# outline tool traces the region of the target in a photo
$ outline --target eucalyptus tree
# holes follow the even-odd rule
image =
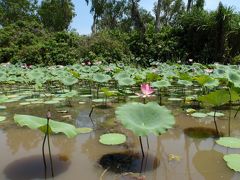
[[[184,4],[182,0],[158,0],[156,4],[155,2],[154,8],[155,18],[155,30],[158,32],[160,29],[161,25],[166,25],[171,23],[176,17],[176,16],[184,10]]]
[[[0,0],[0,24],[3,26],[13,23],[19,20],[24,20],[34,18],[36,18],[37,2],[37,0]]]
[[[40,19],[46,28],[49,28],[50,30],[57,31],[67,30],[72,20],[75,15],[74,8],[74,6],[71,0],[43,0],[39,8],[38,12],[40,16]]]
[[[93,23],[91,29],[92,29],[92,33],[96,33],[97,29],[97,24],[101,16],[104,12],[104,10],[107,0],[91,0],[89,3],[89,0],[85,0],[88,6],[90,2],[91,3],[91,7],[90,11],[93,16]]]
[[[146,30],[145,25],[141,17],[139,10],[139,4],[137,4],[141,1],[139,0],[129,0],[129,1],[131,8],[131,17],[135,28],[141,32],[141,34],[144,34]]]
[[[105,5],[105,7],[103,12],[101,15],[101,19],[98,23],[98,27],[99,25],[101,29],[113,29],[117,27],[125,15],[125,13],[127,10],[127,4],[126,0],[120,0],[122,1],[116,0],[108,0]]]

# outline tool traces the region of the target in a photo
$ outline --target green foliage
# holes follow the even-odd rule
[[[141,136],[146,136],[151,133],[155,134],[156,135],[160,135],[164,133],[169,129],[175,124],[175,120],[173,115],[171,113],[167,108],[163,106],[159,106],[156,102],[150,102],[146,104],[138,103],[129,103],[124,105],[117,108],[116,113],[117,117],[126,128],[132,130],[136,135]]]
[[[17,21],[21,20],[25,20],[36,19],[37,17],[35,13],[35,12],[37,8],[37,0],[1,0],[0,3],[0,25],[8,25]]]
[[[62,31],[68,29],[69,26],[72,19],[75,15],[74,10],[74,6],[71,0],[43,0],[39,9],[38,10],[39,16],[40,14],[40,19],[46,28],[47,28],[54,31]]]

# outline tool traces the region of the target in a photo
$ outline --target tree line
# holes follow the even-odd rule
[[[225,63],[240,63],[240,14],[230,7],[226,7],[220,2],[216,11],[208,11],[204,9],[205,0],[189,0],[186,4],[181,0],[156,0],[153,6],[153,13],[139,6],[140,0],[85,0],[86,6],[90,6],[90,12],[93,18],[92,31],[91,35],[87,36],[80,35],[75,31],[70,29],[70,24],[75,14],[74,3],[70,0],[44,0],[40,1],[34,0],[0,0],[0,62],[24,63],[49,65],[54,64],[70,64],[87,60],[96,61],[102,61],[108,63],[124,62],[147,66],[163,62],[174,62],[188,63],[191,58],[193,61],[207,64],[216,62]]]

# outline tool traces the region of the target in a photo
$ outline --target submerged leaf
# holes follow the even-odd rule
[[[100,136],[100,138],[99,142],[106,145],[116,145],[124,143],[126,140],[126,136],[124,134],[114,133],[108,133],[110,134],[105,134]]]
[[[39,129],[44,131],[45,134],[47,123],[47,119],[34,116],[26,115],[22,115],[16,114],[14,117],[14,121],[20,125],[21,126],[26,126],[30,128],[31,129]],[[70,138],[76,136],[77,134],[76,128],[72,125],[63,122],[53,121],[55,120],[50,120],[49,123],[50,130],[54,133],[63,133],[68,137]]]
[[[146,136],[151,133],[157,135],[165,133],[167,129],[171,128],[175,124],[175,120],[173,115],[172,115],[170,110],[163,106],[159,106],[156,102],[150,102],[146,104],[138,103],[129,103],[124,105],[117,108],[116,113],[117,117],[122,123],[126,128],[132,130],[136,135],[141,136]]]

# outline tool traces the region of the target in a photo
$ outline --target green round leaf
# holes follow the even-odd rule
[[[89,133],[93,131],[93,129],[92,128],[84,127],[82,128],[78,128],[76,129],[79,134]]]
[[[155,102],[150,102],[146,104],[138,103],[129,103],[124,105],[117,108],[116,113],[117,117],[122,123],[126,128],[132,130],[136,135],[141,136],[146,136],[151,133],[158,135],[166,132],[167,129],[171,128],[175,124],[175,120],[173,115],[172,115],[170,110],[163,106],[158,106],[160,105]]]
[[[240,162],[239,164],[240,160],[240,154],[227,154],[229,155],[224,155],[223,159],[226,161],[229,168],[234,170],[235,171],[240,172]]]
[[[168,98],[169,101],[182,101],[184,99],[180,98]]]
[[[239,138],[231,137],[222,137],[218,140],[216,140],[216,143],[223,146],[233,148],[240,148],[240,140]]]
[[[207,117],[207,114],[205,113],[196,112],[196,113],[191,114],[191,116],[199,118],[202,118]]]
[[[5,120],[7,118],[4,116],[0,116],[0,122]]]
[[[105,134],[100,136],[100,138],[99,142],[105,145],[115,145],[124,144],[122,143],[126,142],[126,136],[124,134],[114,133],[108,133],[110,134]]]
[[[215,117],[220,117],[225,115],[222,113],[216,112],[215,115]],[[207,113],[207,115],[212,116],[214,116],[214,112],[211,112]]]
[[[31,129],[38,129],[44,132],[44,133],[46,132],[47,120],[46,118],[42,118],[34,116],[26,115],[20,115],[16,114],[14,117],[14,121],[20,125],[21,126],[26,126],[30,128]],[[63,133],[68,137],[70,138],[76,136],[77,134],[76,128],[72,125],[65,123],[52,120],[50,120],[49,123],[49,127],[51,132],[56,133]]]
[[[5,106],[0,106],[0,110],[4,110],[8,107]]]

